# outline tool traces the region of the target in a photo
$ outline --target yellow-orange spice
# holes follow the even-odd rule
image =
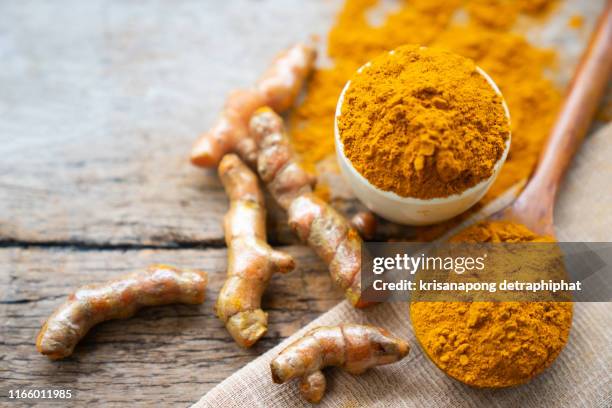
[[[502,99],[479,71],[472,60],[441,49],[408,45],[376,57],[352,77],[350,85],[344,95],[342,111],[338,119],[338,127],[345,154],[355,168],[376,187],[403,196],[428,199],[458,194],[492,176],[495,165],[502,156],[509,136],[509,125]]]
[[[307,168],[313,171],[317,162],[334,152],[333,125],[336,102],[343,86],[357,68],[378,54],[408,43],[428,45],[445,48],[472,59],[488,73],[499,86],[509,106],[511,114],[513,143],[509,155],[500,175],[483,201],[490,200],[531,173],[561,101],[560,92],[544,74],[554,64],[554,52],[532,46],[523,36],[508,31],[520,13],[538,16],[546,12],[556,0],[486,1],[437,0],[408,0],[399,2],[399,8],[391,12],[378,27],[369,23],[368,14],[379,4],[379,0],[346,0],[329,34],[328,53],[333,63],[333,67],[316,70],[309,85],[306,98],[290,117],[292,143]],[[468,19],[464,22],[456,22],[455,18],[461,10],[467,11]]]

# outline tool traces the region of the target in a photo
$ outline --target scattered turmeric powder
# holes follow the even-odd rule
[[[501,98],[478,70],[473,61],[444,50],[415,46],[402,46],[389,53],[385,53],[375,58],[354,75],[344,95],[342,110],[337,122],[345,154],[355,168],[376,187],[403,196],[427,199],[457,194],[491,177],[496,162],[502,157],[509,134],[509,123]]]
[[[228,249],[228,276],[221,290],[215,307],[218,317],[224,322],[227,329],[238,344],[243,347],[250,347],[267,332],[267,314],[261,308],[261,297],[273,273],[285,273],[291,271],[295,265],[293,258],[284,252],[274,250],[266,243],[265,213],[265,202],[255,174],[235,154],[229,154],[223,157],[219,166],[219,175],[231,202],[230,209],[224,219],[225,238]]]
[[[529,44],[524,37],[515,34],[467,26],[447,29],[437,40],[435,45],[449,48],[459,54],[472,59],[489,74],[499,87],[509,107],[511,118],[512,144],[507,158],[497,179],[485,196],[483,202],[487,202],[498,196],[518,182],[528,178],[536,164],[545,140],[553,123],[561,101],[561,94],[551,81],[544,77],[544,71],[554,64],[554,54],[549,50],[538,49]]]
[[[380,0],[346,0],[329,35],[327,49],[334,66],[315,70],[309,84],[306,98],[291,114],[289,123],[292,144],[307,169],[314,172],[316,162],[334,153],[333,132],[333,121],[337,99],[344,85],[358,67],[379,54],[405,44],[419,44],[444,48],[472,59],[490,75],[500,88],[508,104],[512,117],[512,146],[502,171],[483,200],[489,201],[531,173],[561,101],[560,91],[543,75],[554,63],[554,53],[531,45],[523,36],[509,32],[515,17],[507,23],[491,23],[492,19],[505,19],[508,14],[516,16],[522,13],[532,16],[541,16],[548,12],[556,0],[487,1],[437,0],[404,0],[399,2],[399,8],[389,14],[380,26],[368,22],[368,13],[380,4]],[[468,5],[468,22],[459,22],[454,19],[464,4]]]
[[[351,374],[358,375],[375,366],[393,363],[403,359],[409,352],[409,345],[404,341],[392,335],[386,329],[367,325],[348,324],[337,326],[323,326],[315,328],[285,348],[271,363],[272,378],[275,383],[284,383],[295,378],[301,378],[300,390],[305,399],[312,403],[317,403],[322,399],[326,386],[326,380],[321,370],[328,366],[336,366],[341,367]]]
[[[584,24],[584,17],[580,15],[572,15],[569,20],[567,25],[571,28],[576,29],[581,29]]]
[[[465,2],[469,16],[477,23],[489,27],[497,29],[510,29],[515,22],[518,16],[522,13],[539,16],[545,16],[547,12],[551,10],[556,1],[544,0],[517,0],[513,1],[503,0],[470,0]]]
[[[504,221],[485,221],[465,229],[459,232],[451,238],[450,242],[473,242],[471,243],[486,242],[496,243],[505,242],[511,243],[516,242],[555,242],[554,238],[549,236],[540,236],[531,231],[525,225]]]
[[[567,342],[572,321],[573,304],[569,302],[412,302],[410,308],[411,320],[416,336],[426,353],[438,367],[452,377],[471,386],[496,388],[512,386],[527,382],[552,364]],[[554,238],[538,236],[523,225],[501,222],[482,222],[463,231],[451,239],[455,242],[552,242]]]

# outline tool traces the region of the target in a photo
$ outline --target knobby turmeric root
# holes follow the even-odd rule
[[[227,329],[238,344],[244,347],[250,347],[267,332],[267,314],[261,308],[261,297],[273,273],[277,272],[284,273],[291,271],[295,265],[293,258],[285,253],[271,249],[266,240],[265,215],[265,205],[263,195],[259,187],[256,175],[235,154],[227,154],[222,160],[218,169],[220,177],[230,201],[230,209],[225,216],[224,223],[225,238],[228,249],[228,277],[220,293],[216,306],[217,316],[224,322]]]
[[[223,156],[230,152],[237,152],[244,161],[250,165],[255,164],[256,160],[256,147],[252,139],[248,138],[248,120],[257,108],[268,105],[278,112],[282,112],[291,107],[305,80],[313,68],[316,52],[312,46],[303,44],[296,44],[278,55],[267,70],[252,88],[245,90],[237,90],[230,94],[219,118],[212,128],[198,138],[191,151],[191,161],[194,165],[204,167],[216,167]]]
[[[340,214],[327,203],[314,195],[312,191],[313,180],[298,163],[291,149],[284,128],[282,118],[269,108],[261,108],[255,112],[250,122],[250,134],[259,147],[258,162],[258,172],[273,197],[288,213],[288,221],[290,226],[303,242],[307,243],[329,267],[330,274],[335,283],[345,291],[346,296],[355,307],[363,307],[369,304],[362,299],[361,280],[361,252],[362,240],[356,229]]]
[[[132,316],[142,307],[175,303],[198,304],[204,301],[207,278],[206,272],[195,270],[182,270],[166,265],[151,265],[146,270],[133,273],[105,283],[89,285],[80,288],[75,292],[47,319],[38,335],[36,343],[37,350],[51,359],[60,359],[71,355],[75,346],[93,326],[104,321],[114,319],[124,319]]]
[[[310,331],[283,350],[271,363],[272,378],[275,383],[284,383],[295,378],[301,378],[300,390],[305,399],[312,403],[317,403],[322,399],[326,386],[326,380],[321,370],[328,366],[339,366],[351,374],[358,375],[373,367],[397,362],[406,356],[409,351],[408,343],[392,335],[384,329],[366,325],[348,324],[337,326],[324,326],[316,328]]]

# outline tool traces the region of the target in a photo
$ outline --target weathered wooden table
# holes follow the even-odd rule
[[[343,295],[333,288],[325,268],[309,249],[297,245],[278,211],[271,211],[269,234],[271,242],[296,256],[299,267],[291,274],[273,278],[263,302],[270,315],[270,331],[251,351],[238,348],[213,313],[213,305],[225,275],[225,253],[221,221],[228,204],[215,172],[195,169],[187,161],[188,151],[196,135],[212,123],[229,89],[250,84],[276,52],[294,42],[327,31],[340,1],[265,0],[141,2],[64,0],[59,2],[0,2],[0,405],[21,403],[4,399],[9,390],[62,388],[74,390],[70,405],[98,404],[124,406],[189,405],[224,378],[338,302]],[[54,363],[35,352],[35,336],[46,317],[77,286],[110,278],[145,266],[155,261],[208,270],[210,282],[205,304],[198,306],[175,306],[143,310],[130,320],[107,322],[96,327],[77,348],[73,357]],[[52,401],[20,401],[26,406]]]
[[[270,315],[269,333],[250,351],[237,347],[213,312],[213,305],[225,276],[225,252],[221,221],[228,202],[215,172],[193,169],[186,158],[194,138],[212,122],[230,88],[249,85],[277,51],[313,32],[326,33],[338,2],[266,1],[201,2],[191,1],[136,3],[68,0],[60,2],[1,2],[0,7],[0,238],[0,395],[6,396],[10,389],[71,388],[75,394],[71,404],[112,404],[120,406],[189,405],[217,383],[338,302],[343,295],[333,288],[325,268],[307,248],[294,245],[294,239],[277,216],[271,217],[270,240],[295,255],[300,266],[290,275],[274,277],[263,302]],[[106,322],[92,330],[70,359],[52,363],[34,350],[35,337],[45,319],[77,285],[104,280],[145,266],[153,261],[208,270],[210,282],[205,303],[200,306],[175,306],[146,309],[130,320]]]

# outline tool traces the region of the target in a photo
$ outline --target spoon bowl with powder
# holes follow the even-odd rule
[[[495,180],[507,156],[510,145],[510,118],[508,108],[497,86],[491,78],[471,60],[443,50],[414,46],[404,46],[376,58],[361,67],[345,86],[338,101],[335,120],[335,135],[336,153],[341,171],[356,195],[370,210],[393,222],[410,225],[427,225],[447,220],[463,212],[480,200]]]
[[[516,386],[530,381],[550,366],[560,354],[569,339],[573,313],[573,302],[549,302],[545,293],[538,301],[503,302],[412,302],[410,308],[411,323],[416,337],[428,357],[449,376],[474,387],[497,388]],[[574,154],[578,149],[587,132],[612,72],[612,4],[608,4],[576,70],[562,106],[542,152],[538,166],[523,190],[512,204],[483,221],[463,229],[451,238],[452,242],[535,244],[544,242],[555,243],[555,230],[553,220],[556,192]],[[565,255],[561,249],[547,245],[546,251],[561,257]],[[530,269],[528,262],[524,265],[508,264],[514,269],[524,272]],[[530,252],[519,246],[511,249],[523,257]],[[546,255],[540,252],[530,263],[536,266]],[[575,214],[576,219],[581,221],[585,214]],[[546,270],[550,270],[553,264],[546,263]],[[446,338],[454,338],[455,342],[447,342]],[[568,264],[561,261],[562,269]]]

